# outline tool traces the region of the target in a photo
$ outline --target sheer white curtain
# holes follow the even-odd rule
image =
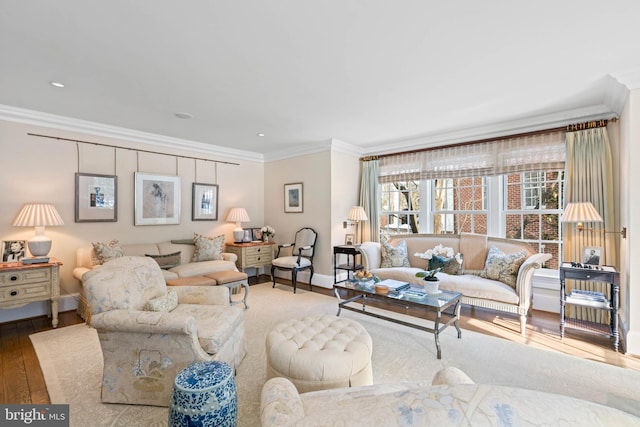
[[[608,265],[617,265],[617,248],[615,240],[616,234],[606,234],[604,230],[614,230],[613,174],[610,142],[606,126],[572,132],[567,132],[566,141],[567,159],[565,177],[566,182],[565,191],[565,203],[576,202],[591,202],[603,218],[604,223],[586,223],[584,231],[580,232],[576,229],[575,224],[566,224],[564,230],[564,260],[582,260],[584,247],[602,247],[604,250],[601,262]],[[608,313],[603,311],[585,308],[577,308],[574,315],[578,319],[604,323],[608,323]],[[601,284],[589,282],[579,282],[574,286],[584,289],[603,292],[608,295],[609,289]]]
[[[493,176],[509,173],[542,170],[556,170],[564,168],[565,154],[565,132],[559,131],[532,135],[515,136],[510,138],[478,143],[465,144],[386,156],[380,159],[380,183],[411,180],[476,176]]]
[[[363,207],[369,219],[365,224],[362,224],[362,242],[369,241],[379,241],[379,223],[378,192],[379,159],[361,160],[361,178],[359,194],[359,205]]]

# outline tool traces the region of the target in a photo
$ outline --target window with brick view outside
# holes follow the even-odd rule
[[[488,234],[488,215],[500,215],[500,221],[504,230],[504,237],[527,241],[536,251],[552,254],[553,258],[544,265],[548,268],[557,269],[562,251],[561,226],[560,222],[563,185],[563,172],[559,171],[515,173],[492,179],[503,180],[502,202],[505,207],[487,205],[487,186],[485,178],[479,177],[439,179],[419,182],[411,181],[381,185],[381,204],[380,229],[383,234],[399,234],[418,233],[421,213],[420,196],[432,195],[421,215],[430,215],[433,219],[432,226],[428,232],[454,234],[465,232]],[[430,193],[425,192],[425,186],[429,189]]]

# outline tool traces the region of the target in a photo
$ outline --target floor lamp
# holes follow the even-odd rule
[[[360,232],[360,242],[358,236],[358,231],[360,231],[360,222],[363,221],[367,221],[368,217],[363,207],[359,206],[353,206],[350,210],[348,216],[348,220],[356,222],[356,243],[362,243],[361,241],[362,233]]]

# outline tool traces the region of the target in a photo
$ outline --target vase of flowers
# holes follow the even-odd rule
[[[272,227],[267,225],[261,228],[262,235],[264,243],[269,241],[271,237],[275,235],[275,231]]]
[[[415,273],[415,276],[423,278],[424,283],[423,284],[424,289],[427,294],[433,294],[438,293],[439,289],[439,279],[436,275],[442,268],[436,268],[438,269],[424,271]]]

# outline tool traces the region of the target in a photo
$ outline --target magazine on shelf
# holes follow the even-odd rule
[[[599,292],[584,290],[577,289],[573,289],[571,292],[570,297],[580,299],[591,301],[604,302],[608,302],[607,297],[603,293]]]
[[[376,283],[379,285],[385,285],[392,291],[398,291],[405,290],[410,288],[410,284],[406,282],[404,282],[392,279],[386,279]]]

